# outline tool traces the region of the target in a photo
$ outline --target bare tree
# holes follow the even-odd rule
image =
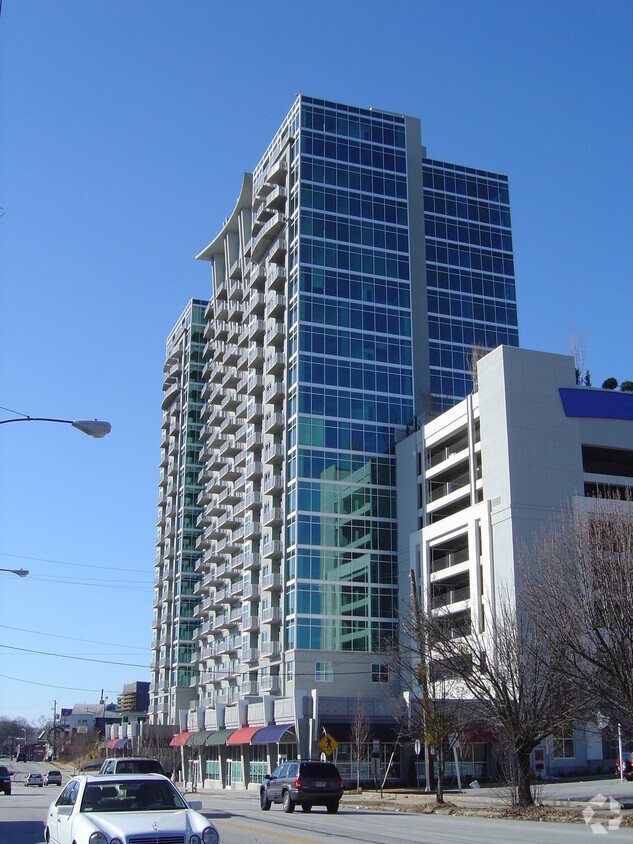
[[[463,704],[457,691],[455,679],[441,670],[441,666],[433,663],[430,658],[434,643],[432,629],[427,625],[420,609],[414,577],[411,572],[411,606],[402,609],[400,620],[400,633],[398,646],[389,651],[389,672],[398,680],[393,689],[398,693],[407,692],[407,705],[402,697],[398,699],[396,710],[400,715],[403,733],[408,734],[411,739],[420,739],[432,752],[436,786],[436,803],[444,803],[444,779],[446,754],[449,750],[449,740],[451,735],[459,733],[463,720]]]
[[[350,736],[353,755],[356,761],[357,777],[357,792],[360,792],[360,767],[365,762],[368,757],[368,742],[370,734],[370,721],[363,708],[361,701],[360,694],[358,694],[356,707],[350,729]]]
[[[622,725],[629,734],[633,733],[633,501],[630,488],[619,492],[607,492],[603,498],[583,499],[584,506],[572,506],[552,523],[544,539],[537,545],[523,574],[525,601],[538,624],[539,634],[546,643],[562,642],[563,646],[556,665],[592,705],[594,714],[600,710]]]
[[[556,669],[556,655],[546,650],[560,647],[555,638],[544,644],[539,633],[526,613],[517,614],[513,598],[508,591],[498,588],[495,606],[484,604],[485,629],[482,633],[471,629],[456,629],[449,613],[425,615],[421,620],[433,645],[432,658],[446,674],[459,679],[462,698],[471,700],[474,709],[498,735],[500,740],[511,748],[516,766],[516,802],[521,806],[531,805],[533,801],[530,779],[530,761],[532,750],[548,736],[566,727],[577,713],[577,702],[565,680]]]
[[[579,385],[591,386],[591,378],[589,370],[585,370],[586,342],[582,334],[576,335],[572,332],[569,341],[569,355],[573,357],[575,363],[576,383]]]

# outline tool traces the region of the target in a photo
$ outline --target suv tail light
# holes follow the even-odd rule
[[[295,789],[301,789],[301,782],[300,777],[298,777],[294,779],[294,783],[293,784]]]
[[[339,788],[342,790],[344,787],[344,783],[342,778],[340,778],[339,783]]]

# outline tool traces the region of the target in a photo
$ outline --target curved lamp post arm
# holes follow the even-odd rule
[[[15,422],[23,422],[38,421],[68,424],[88,435],[94,438],[101,438],[107,435],[111,430],[111,425],[109,422],[96,420],[68,420],[55,418],[41,417],[22,416],[20,417],[0,420],[0,425]]]
[[[12,573],[22,578],[26,577],[29,573],[29,571],[25,569],[16,569],[0,568],[0,571]]]

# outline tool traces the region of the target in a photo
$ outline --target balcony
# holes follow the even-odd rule
[[[285,423],[284,416],[282,413],[267,412],[264,417],[264,432],[270,434],[278,433],[282,431]]]
[[[268,443],[264,450],[264,461],[269,464],[282,464],[284,457],[284,445],[277,443]]]
[[[251,480],[260,479],[262,475],[262,463],[258,461],[254,461],[246,465],[246,470],[245,475],[247,480]]]
[[[251,492],[246,495],[245,502],[245,510],[257,510],[261,509],[262,504],[262,500],[261,493],[257,492]]]
[[[261,649],[261,653],[262,657],[271,658],[276,658],[280,657],[281,653],[281,646],[280,642],[276,641],[263,642]]]
[[[251,287],[258,289],[263,289],[266,279],[265,268],[263,264],[253,263],[251,265],[250,281]]]
[[[240,279],[237,279],[230,282],[228,286],[229,300],[232,301],[241,301],[243,297],[244,289],[242,283]],[[240,277],[241,279],[241,272]]]
[[[264,312],[266,304],[266,299],[263,292],[252,291],[248,301],[247,312],[248,316],[253,315],[259,318]]]
[[[265,375],[277,375],[283,372],[285,365],[285,355],[282,353],[274,353],[268,355],[265,361]]]
[[[286,307],[286,299],[284,295],[278,294],[268,295],[265,302],[266,310],[266,318],[283,318]]]
[[[287,177],[288,165],[286,159],[281,157],[271,164],[265,175],[266,181],[275,183],[276,184],[284,184]]]
[[[259,661],[259,650],[255,648],[251,648],[244,651],[242,656],[243,662],[251,663]]]
[[[256,571],[260,569],[261,565],[261,556],[256,553],[245,553],[244,557],[243,566],[244,571]]]
[[[268,607],[262,610],[262,623],[274,624],[276,625],[281,623],[282,619],[282,611],[280,607]]]
[[[249,367],[257,369],[261,369],[264,361],[264,350],[263,346],[254,346],[249,349],[247,358]]]
[[[462,563],[468,561],[469,557],[468,548],[462,549],[442,554],[440,549],[432,549],[432,555],[430,565],[430,572],[435,573]]]
[[[239,258],[233,262],[230,268],[229,273],[229,279],[237,279],[241,278],[242,274],[241,264]],[[230,284],[229,287],[230,290]]]
[[[244,526],[244,538],[248,540],[258,539],[261,537],[262,529],[262,525],[258,522],[250,522]]]
[[[276,346],[283,345],[286,337],[285,326],[283,322],[276,322],[266,330],[266,344],[269,345]]]
[[[242,588],[244,589],[242,594],[243,600],[258,600],[260,597],[260,589],[259,584],[252,584],[252,583]]]
[[[271,508],[264,511],[262,519],[263,525],[267,527],[277,527],[283,524],[284,512],[282,508]]]
[[[246,441],[246,448],[250,451],[257,450],[261,450],[263,442],[262,439],[262,434],[258,432],[252,432],[247,436]]]
[[[279,238],[272,246],[269,251],[268,256],[269,261],[277,263],[285,260],[287,249],[287,242],[283,238]]]
[[[444,591],[437,591],[432,597],[431,604],[433,610],[441,607],[446,607],[470,599],[470,586],[466,585],[461,587]]]
[[[280,591],[282,587],[282,579],[280,573],[266,574],[262,579],[262,589],[265,591]],[[266,556],[266,546],[264,546],[264,556]]]
[[[242,624],[242,632],[255,632],[259,630],[260,623],[257,615],[245,617]]]
[[[263,376],[255,373],[250,373],[248,380],[248,394],[252,396],[261,396],[264,389],[264,381]]]
[[[264,485],[264,492],[267,494],[283,493],[284,489],[284,480],[281,474],[274,474],[265,478]]]
[[[284,186],[280,185],[270,192],[265,199],[265,206],[270,209],[281,211],[285,210],[287,195],[287,191]]]
[[[280,693],[280,681],[278,676],[266,676],[261,678],[260,683],[260,688],[262,692]]]
[[[263,407],[262,403],[251,400],[247,406],[247,410],[246,414],[248,422],[257,422],[261,420],[263,416]]]
[[[265,320],[255,319],[257,320],[251,320],[248,324],[248,336],[250,341],[261,341],[265,335],[266,329]]]
[[[277,212],[264,224],[258,234],[254,237],[252,245],[252,260],[257,261],[263,256],[270,245],[286,224],[286,219],[284,214]]]
[[[258,685],[256,681],[243,681],[240,686],[241,695],[245,696],[258,695]]]
[[[273,540],[265,543],[263,547],[263,557],[268,558],[266,559],[277,558],[283,556],[284,550],[284,545],[282,540]]]

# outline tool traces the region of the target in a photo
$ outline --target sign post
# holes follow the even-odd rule
[[[417,789],[418,793],[420,792],[419,769],[419,758],[421,747],[420,739],[416,739],[414,745],[415,752],[416,756],[416,771]]]

